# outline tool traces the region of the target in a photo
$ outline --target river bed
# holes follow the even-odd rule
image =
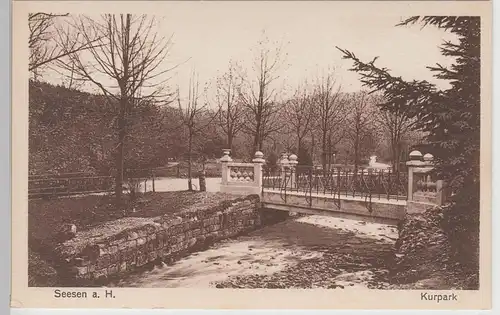
[[[367,288],[382,288],[388,285],[385,280],[388,271],[387,264],[390,259],[394,242],[397,237],[397,229],[393,226],[330,217],[310,215],[293,217],[286,221],[254,231],[246,235],[220,242],[205,251],[194,253],[168,266],[164,265],[153,269],[129,276],[109,286],[155,288],[332,288],[360,287]]]

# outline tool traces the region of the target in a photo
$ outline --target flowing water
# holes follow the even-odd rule
[[[376,275],[385,274],[387,271],[383,264],[373,263],[379,261],[390,251],[397,236],[396,227],[359,221],[312,215],[310,216],[294,217],[286,221],[252,232],[247,235],[219,242],[206,251],[194,253],[169,266],[156,267],[152,270],[129,276],[110,286],[129,287],[167,288],[182,287],[192,288],[225,287],[239,287],[244,288],[271,287],[280,283],[282,287],[323,287],[327,286],[356,287],[367,287],[375,284],[384,285],[381,280],[374,280]]]

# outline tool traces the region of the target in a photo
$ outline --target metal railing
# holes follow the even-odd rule
[[[311,166],[298,166],[294,167],[285,167],[273,171],[268,168],[264,168],[263,181],[263,189],[279,190],[282,198],[286,202],[288,192],[303,193],[311,207],[313,194],[333,196],[336,205],[340,208],[340,199],[344,197],[362,198],[366,203],[367,208],[371,211],[371,203],[375,200],[406,200],[407,196],[407,186],[408,176],[406,172],[394,172],[391,170],[379,170],[360,167],[356,171],[352,168],[339,167],[329,170],[325,170],[317,169]]]
[[[110,176],[97,176],[92,174],[80,173],[70,173],[72,174],[49,175],[30,175],[28,181],[28,195],[29,199],[52,196],[56,197],[73,195],[108,192],[112,191],[114,187],[114,178]]]
[[[73,173],[51,174],[44,174],[30,175],[28,179],[28,199],[36,198],[57,197],[97,193],[108,193],[114,191],[115,180],[113,175],[99,175],[94,173],[77,172]],[[139,186],[139,184],[143,186],[145,193],[147,190],[147,182],[151,180],[152,186],[152,191],[155,192],[155,182],[158,177],[164,176],[181,178],[181,169],[180,165],[173,165],[173,166],[153,168],[137,168],[124,170],[124,190],[130,189],[131,185]]]
[[[30,175],[28,179],[28,198],[31,199],[37,198],[56,197],[100,193],[109,193],[114,191],[115,179],[113,175],[98,175],[91,173],[64,173],[62,174],[54,174]],[[151,180],[153,181],[153,191],[155,178],[154,173],[151,169],[130,169],[125,172],[124,176],[125,182],[133,180],[140,182]]]

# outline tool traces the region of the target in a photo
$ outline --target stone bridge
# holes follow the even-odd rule
[[[296,155],[283,154],[278,164],[277,170],[271,170],[266,164],[263,153],[257,151],[251,163],[237,163],[232,161],[229,150],[225,150],[221,159],[222,169],[221,191],[238,195],[258,194],[261,198],[262,208],[300,213],[331,216],[387,224],[396,224],[403,219],[407,213],[423,212],[430,207],[442,205],[448,195],[441,180],[435,178],[433,174],[433,156],[416,151],[410,152],[410,159],[407,163],[407,171],[397,173],[387,169],[337,167],[329,170],[318,170],[311,166],[299,166]]]

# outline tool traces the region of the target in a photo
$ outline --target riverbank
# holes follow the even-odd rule
[[[446,209],[439,207],[430,207],[424,213],[407,215],[401,226],[395,252],[395,263],[392,269],[391,280],[394,284],[395,288],[404,289],[467,290],[477,290],[479,286],[479,271],[463,266],[452,253],[450,238],[444,227]]]
[[[29,216],[28,220],[29,226],[29,275],[33,286],[48,286],[55,281],[52,269],[58,265],[59,261],[55,254],[55,249],[62,243],[79,235],[93,234],[92,239],[116,234],[137,226],[151,222],[156,218],[167,215],[189,211],[196,209],[213,207],[223,201],[234,199],[234,196],[218,193],[179,191],[181,192],[169,192],[147,193],[135,200],[126,202],[122,207],[116,207],[112,196],[104,195],[93,195],[74,198],[64,198],[49,200],[29,200]],[[62,235],[61,231],[62,227],[74,225],[75,231],[74,235]],[[47,266],[47,268],[38,268],[38,266]],[[58,279],[61,283],[60,274]]]

